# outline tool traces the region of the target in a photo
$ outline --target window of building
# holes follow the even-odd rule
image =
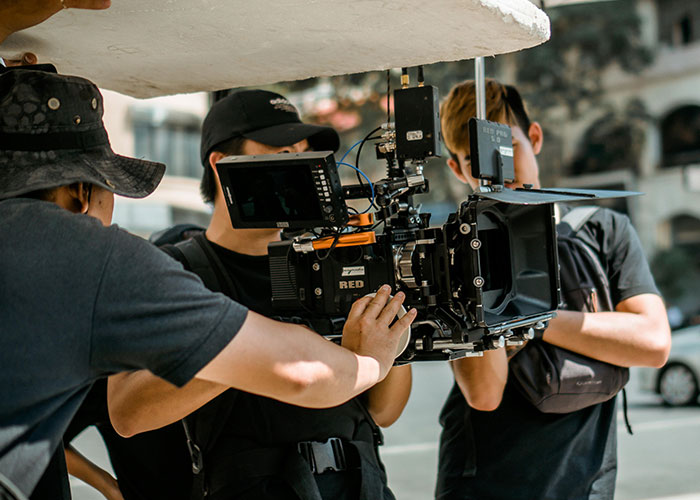
[[[642,137],[641,132],[627,123],[618,121],[613,116],[608,116],[593,123],[583,135],[577,154],[572,162],[570,171],[573,176],[585,175],[622,170],[631,170],[635,172],[638,167]]]
[[[691,251],[695,256],[700,256],[700,219],[690,215],[679,215],[671,218],[671,229],[674,246],[683,247]]]
[[[685,15],[674,23],[672,31],[672,42],[674,46],[689,45],[693,40],[692,22],[690,16]]]
[[[199,151],[201,122],[199,117],[193,114],[155,109],[131,109],[131,117],[134,134],[134,148],[135,156],[149,160],[161,162],[167,165],[166,175],[197,178],[201,178],[202,169]]]
[[[697,20],[700,19],[700,2],[685,0],[657,0],[658,26],[659,40],[666,44],[678,47],[688,45],[694,43],[698,40],[698,31]]]
[[[700,163],[700,106],[691,105],[678,108],[669,113],[661,122],[662,154],[662,166],[667,167],[680,166]]]

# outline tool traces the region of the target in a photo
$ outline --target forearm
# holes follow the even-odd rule
[[[379,361],[369,356],[360,356],[331,342],[301,326],[276,322],[250,312],[243,326],[236,336],[220,354],[197,374],[197,378],[214,382],[300,406],[315,408],[325,408],[339,405],[360,394],[381,380],[384,376]]]
[[[376,423],[382,427],[387,427],[393,424],[399,417],[403,411],[410,395],[412,384],[412,373],[410,365],[393,367],[385,379],[370,389],[367,394],[367,398],[368,410]]]
[[[11,34],[38,24],[44,21],[55,14],[66,8],[91,9],[100,10],[108,8],[111,4],[111,0],[16,0],[14,1],[0,1],[0,45]]]
[[[502,348],[498,349],[485,351],[482,357],[470,357],[457,360],[450,363],[457,383],[468,404],[473,408],[482,411],[490,411],[496,409],[500,404],[507,379],[508,373],[506,350]]]
[[[97,490],[106,498],[112,500],[121,500],[122,496],[117,482],[108,472],[97,466],[69,445],[65,450],[65,454],[67,469],[69,474],[85,482]]]
[[[666,361],[670,347],[670,331],[661,299],[654,295],[648,294],[623,301],[614,312],[587,313],[574,311],[557,311],[557,317],[551,320],[543,338],[547,342],[593,358],[620,366],[662,366]]]
[[[180,389],[145,370],[133,371],[110,376],[108,383],[108,403],[110,419],[115,430],[124,437],[129,437],[135,434],[159,428],[177,421],[193,412],[226,390],[226,386],[203,380],[194,379]]]

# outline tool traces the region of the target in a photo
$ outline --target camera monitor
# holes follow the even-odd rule
[[[478,179],[488,180],[501,185],[505,182],[513,182],[515,177],[514,168],[512,133],[509,126],[493,122],[471,118],[468,123],[470,139],[470,152],[472,176]]]
[[[335,161],[331,151],[264,155],[234,156],[224,158],[217,163],[217,169],[232,223],[234,228],[280,228],[303,229],[318,227],[336,227],[344,225],[348,220],[348,211],[344,199]]]

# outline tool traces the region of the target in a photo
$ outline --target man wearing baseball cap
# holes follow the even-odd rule
[[[193,449],[194,496],[211,499],[373,499],[393,499],[377,451],[381,436],[377,424],[387,426],[397,419],[407,402],[411,385],[410,367],[394,367],[386,379],[363,396],[333,408],[320,410],[294,406],[239,390],[227,390],[190,415],[184,420]],[[201,187],[203,198],[215,206],[210,224],[204,233],[165,249],[194,269],[212,290],[222,292],[261,314],[273,317],[267,245],[280,239],[280,229],[238,229],[232,227],[215,166],[224,156],[304,152],[308,150],[337,151],[339,144],[338,135],[332,128],[302,123],[295,107],[282,95],[262,90],[240,90],[214,103],[203,123],[201,150],[204,172]],[[175,389],[155,380],[150,388],[138,384],[130,388],[129,376],[116,375],[111,382],[110,409],[115,428],[130,434],[162,425],[165,412],[156,415],[141,408],[151,403],[140,394],[149,394],[170,410],[168,422],[187,416],[193,410],[192,399],[201,395],[193,388]],[[190,258],[193,246],[206,257],[207,266]]]
[[[205,387],[236,387],[291,403],[314,407],[335,406],[349,400],[384,378],[391,367],[399,336],[416,315],[409,314],[388,328],[404,297],[399,294],[388,303],[389,289],[382,289],[375,299],[361,299],[354,305],[344,331],[344,349],[299,326],[274,322],[219,294],[210,293],[196,276],[143,240],[110,225],[114,194],[141,198],[154,190],[163,175],[164,165],[114,155],[102,123],[102,98],[96,86],[85,79],[29,69],[13,69],[0,74],[0,316],[2,323],[0,349],[0,472],[26,494],[31,493],[55,451],[61,446],[61,437],[92,383],[102,376],[127,370],[146,369],[179,387],[193,382]]]

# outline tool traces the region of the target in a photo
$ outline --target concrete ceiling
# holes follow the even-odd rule
[[[599,2],[608,1],[615,1],[613,0],[529,0],[534,4],[541,8],[543,7],[547,9],[555,7],[570,5],[578,4]]]
[[[25,51],[35,52],[41,62],[53,62],[62,73],[79,75],[90,79],[101,87],[137,97],[145,97],[264,84],[308,78],[377,70],[507,53],[541,44],[549,38],[549,18],[527,0],[118,0],[106,11],[63,10],[43,24],[12,35],[0,48],[0,56],[12,58]]]

